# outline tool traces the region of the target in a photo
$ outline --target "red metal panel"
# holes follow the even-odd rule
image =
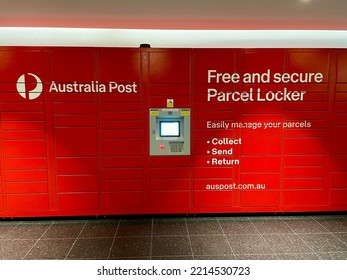
[[[242,172],[258,172],[256,173],[264,172],[274,172],[272,173],[280,172],[281,164],[280,166],[281,158],[278,156],[269,156],[265,157],[257,156],[244,156],[240,159],[242,160],[242,164],[241,168]]]
[[[340,172],[345,171],[346,173],[347,169],[347,155],[337,155],[335,156],[331,156],[331,171],[334,172],[338,171]]]
[[[31,193],[29,194],[8,194],[7,197],[6,206],[7,204],[7,210],[12,211],[12,210],[17,211],[47,211],[48,209],[48,194],[37,194]]]
[[[236,59],[234,50],[229,50],[222,52],[217,52],[213,50],[196,50],[194,53],[194,62],[193,83],[207,83],[207,70],[215,70],[222,73],[234,73],[235,69],[235,61]]]
[[[282,196],[283,194],[283,205],[288,206],[294,206],[302,207],[312,205],[320,205],[322,201],[322,191],[320,190],[284,190]]]
[[[188,191],[155,191],[150,193],[150,205],[153,209],[158,208],[188,208],[189,206],[190,196]]]
[[[274,104],[270,102],[266,103],[254,102],[244,102],[243,105],[243,113],[246,114],[251,114],[255,113],[262,114],[268,114],[272,113],[273,114],[281,114],[283,110],[283,104],[279,104],[276,106],[274,106]],[[273,84],[271,87],[271,90],[273,90]]]
[[[258,206],[263,207],[276,206],[278,207],[280,203],[280,198],[279,191],[272,190],[260,191],[259,190],[255,191],[247,190],[249,191],[241,191],[241,206],[244,207],[254,207]]]
[[[162,190],[189,190],[190,184],[188,183],[190,183],[188,179],[173,179],[169,180],[163,179],[151,179],[150,189],[153,190],[159,191]]]
[[[323,166],[324,162],[324,157],[320,155],[314,155],[312,156],[308,155],[300,156],[296,155],[292,155],[286,156],[285,154],[284,158],[284,162],[285,166]]]
[[[270,69],[274,73],[283,73],[284,69],[285,58],[285,54],[286,54],[284,50],[268,50],[263,52],[255,51],[246,51],[244,54],[244,73],[263,73]]]
[[[56,174],[59,175],[63,175],[84,174],[97,174],[98,159],[96,158],[92,158],[82,157],[80,158],[57,158],[56,161]]]
[[[53,105],[53,110],[55,114],[70,114],[74,115],[78,114],[80,115],[97,114],[97,104],[96,104],[92,102],[79,102],[78,105],[74,102],[54,102]]]
[[[205,168],[199,167],[195,167],[194,170],[194,178],[197,179],[219,178],[228,178],[232,179],[233,177],[233,173],[231,169],[227,167],[212,167],[214,168],[208,167],[203,167]]]
[[[323,175],[323,167],[319,167],[315,166],[314,167],[308,166],[303,166],[299,167],[288,167],[284,168],[284,177],[288,178],[291,177],[301,177],[299,178],[306,177],[322,177]]]
[[[117,138],[124,139],[138,139],[144,136],[142,131],[138,129],[120,130],[116,128],[110,128],[112,129],[100,131],[100,135],[101,139],[113,139]],[[130,123],[135,125],[133,126],[138,126],[138,123],[140,122],[134,122]]]
[[[22,131],[3,131],[3,135],[4,139],[12,140],[17,139],[30,139],[34,140],[41,139],[45,139],[46,135],[46,133],[44,130],[40,131],[34,131],[28,130],[30,131],[26,131],[20,130]]]
[[[334,126],[333,129],[332,148],[332,154],[336,155],[343,154],[347,154],[347,145],[344,144],[347,143],[347,126]]]
[[[101,49],[98,51],[99,73],[99,80],[105,82],[113,81],[117,82],[128,83],[136,82],[139,83],[141,79],[140,76],[141,67],[140,58],[140,51],[135,49],[130,51],[127,49],[122,50],[120,49],[116,52],[112,49]]]
[[[108,120],[112,121],[116,120],[119,121],[138,120],[142,118],[142,116],[141,112],[133,111],[128,110],[130,111],[126,112],[128,111],[111,111],[101,112],[100,115],[100,119],[103,120]],[[125,130],[127,128],[126,124],[125,122],[124,126]]]
[[[1,106],[2,108],[2,112],[22,112],[29,111],[27,112],[38,111],[43,111],[44,109],[45,104],[42,102],[38,102],[34,101],[30,102],[23,102],[23,101],[17,93],[15,94],[10,94],[16,99],[14,100],[18,102],[6,102],[9,101],[2,93],[0,96],[1,96],[1,100],[2,102]],[[12,84],[10,87],[15,88],[15,84]]]
[[[17,169],[28,169],[32,170],[39,169],[43,169],[47,168],[47,162],[46,158],[5,158],[4,160],[5,168],[9,170]]]
[[[155,84],[149,86],[149,91],[151,96],[165,96],[169,98],[169,96],[174,96],[178,97],[182,95],[190,95],[190,84],[168,84],[170,85],[164,84]],[[178,107],[180,106],[176,106],[174,107]]]
[[[242,173],[240,176],[240,183],[245,184],[262,184],[266,186],[266,190],[275,189],[279,189],[280,187],[280,183],[281,179],[280,174],[267,174],[259,173],[261,174],[251,173]]]
[[[347,81],[347,53],[339,53],[338,56],[338,62],[337,67],[338,65],[337,72],[337,82],[340,83],[346,83]]]
[[[283,181],[283,188],[286,189],[311,189],[322,188],[323,184],[323,178],[319,177],[311,178],[313,177],[309,177],[303,176],[305,177],[291,178],[284,178]]]
[[[46,155],[46,144],[44,140],[4,140],[3,142],[4,154],[5,157],[45,157]]]
[[[114,112],[134,112],[142,110],[142,104],[139,102],[106,102],[102,100],[101,99],[99,104],[100,108],[100,114],[102,119],[102,116],[103,112],[109,111]]]
[[[327,108],[327,103],[325,102],[315,102],[315,100],[312,101],[314,102],[310,102],[310,100],[309,100],[305,102],[295,103],[297,102],[287,103],[286,105],[286,109],[289,111],[325,111],[329,108]]]
[[[193,189],[196,190],[201,190],[214,189],[218,188],[219,189],[224,188],[224,189],[228,188],[234,184],[234,180],[230,179],[224,179],[220,178],[216,179],[210,178],[212,179],[195,179],[193,182]]]
[[[330,201],[331,205],[341,205],[346,206],[347,204],[347,190],[331,190],[330,193]]]
[[[334,114],[333,120],[334,124],[339,125],[346,125],[347,123],[347,114],[345,113],[343,114]]]
[[[289,73],[316,73],[318,72],[323,74],[323,82],[327,82],[328,78],[329,60],[329,53],[325,52],[315,52],[311,51],[309,52],[295,52],[289,53],[288,67]]]
[[[29,180],[21,181],[12,181],[14,182],[8,181],[6,184],[6,193],[11,194],[17,194],[24,193],[22,194],[39,193],[47,193],[48,189],[48,185],[47,181],[32,181],[28,179]]]
[[[233,193],[230,191],[222,191],[218,192],[212,191],[195,191],[194,194],[194,206],[198,208],[205,207],[214,207],[218,209],[218,208],[225,207],[231,207],[232,205],[232,201]]]
[[[333,172],[331,173],[330,182],[331,188],[335,189],[336,188],[347,188],[347,172]]]
[[[95,78],[94,73],[95,53],[92,49],[80,48],[65,48],[63,49],[55,49],[51,51],[52,66],[51,75],[51,79],[56,82],[68,82],[73,83],[74,81],[83,82],[92,82]]]
[[[122,168],[130,167],[128,168],[135,167],[142,167],[143,162],[141,157],[139,156],[115,156],[113,157],[104,157],[101,159],[101,163],[103,168]]]
[[[22,130],[43,130],[45,129],[45,125],[44,121],[3,121],[3,128],[5,131]]]
[[[69,157],[78,156],[97,156],[97,149],[96,128],[94,127],[86,128],[88,127],[82,127],[80,128],[75,127],[71,128],[55,128],[55,134],[56,156],[71,156]]]
[[[190,52],[185,50],[178,50],[174,51],[167,51],[157,52],[155,51],[150,53],[149,79],[151,83],[170,83],[174,84],[179,83],[188,83],[190,75]]]
[[[105,209],[139,209],[144,206],[143,205],[143,194],[140,192],[104,192],[102,195],[102,208]]]
[[[98,189],[98,179],[96,175],[73,175],[75,176],[67,175],[58,175],[56,178],[57,188],[57,192],[59,193],[70,192],[96,192]]]
[[[167,101],[167,99],[174,99],[174,103],[175,107],[182,108],[189,108],[191,103],[190,98],[185,96],[177,95],[166,95],[162,96],[155,96],[150,98],[150,107],[153,108],[159,108],[166,107]]]
[[[308,155],[323,154],[324,146],[324,139],[322,138],[291,138],[285,140],[285,144],[284,149],[285,153],[289,154],[304,155]]]
[[[346,72],[347,62],[346,50],[294,49],[148,49],[84,48],[0,48],[0,58],[3,66],[0,70],[0,104],[1,108],[0,145],[2,149],[0,164],[3,169],[0,177],[0,209],[5,214],[30,216],[41,215],[115,214],[225,212],[302,211],[347,209],[347,148]],[[191,107],[191,156],[149,157],[148,112],[149,107],[166,107],[167,98],[173,98],[175,107]],[[207,101],[208,88],[229,93],[260,89],[263,97],[270,90],[306,91],[303,101]],[[114,93],[50,92],[51,81],[58,83],[103,83],[107,86],[109,82],[136,84],[137,93],[125,94]],[[262,81],[244,82],[241,76],[246,73],[254,74],[295,73],[323,73],[323,82],[284,82]],[[33,72],[43,81],[44,93],[36,100],[25,100],[17,92],[16,83],[20,75]],[[304,123],[301,127],[242,129],[209,126],[212,122],[229,124],[251,122],[262,123]],[[214,70],[221,75],[240,75],[239,81],[232,83],[214,80],[209,84],[208,70]],[[233,145],[226,144],[212,145],[211,140],[224,138],[241,139],[243,144]],[[34,89],[37,81],[27,74],[26,90]],[[234,190],[220,191],[215,188],[222,185],[233,186]],[[259,185],[264,188],[243,190],[238,188]],[[232,154],[213,154],[216,150],[227,151],[232,150]],[[222,160],[233,160],[232,165]]]
[[[142,170],[139,168],[111,168],[109,169],[103,169],[101,173],[101,178],[104,180],[116,180],[121,179],[119,180],[128,179],[141,179],[142,177]]]
[[[23,182],[28,181],[46,181],[47,179],[47,171],[45,170],[7,170],[6,173],[6,178],[8,182],[12,182],[21,181]]]
[[[161,179],[182,179],[189,178],[189,168],[175,167],[171,168],[152,168],[150,172],[150,178]]]
[[[55,126],[60,127],[66,126],[66,124],[71,127],[95,127],[96,125],[96,121],[95,116],[91,115],[55,115],[54,120],[54,122]]]
[[[185,167],[188,165],[190,157],[188,156],[161,156],[159,157],[151,157],[150,160],[150,166],[153,167]]]
[[[103,133],[108,133],[114,131],[116,131],[115,138],[126,138],[126,135],[123,135],[123,133],[131,132],[135,130],[140,130],[142,127],[141,123],[137,120],[123,121],[125,120],[116,120],[108,121],[103,120],[100,125],[100,129],[101,128]]]
[[[347,84],[345,83],[336,83],[336,87],[335,87],[337,92],[346,93],[347,91]],[[341,68],[340,67],[340,72],[341,70],[343,71],[345,70]]]
[[[42,76],[42,59],[40,50],[0,50],[0,59],[2,67],[0,67],[0,83],[11,83],[16,82],[19,77],[23,74],[30,73],[34,73],[37,75]]]
[[[101,184],[101,188],[102,192],[106,192],[125,191],[142,191],[143,189],[143,184],[141,179],[118,179],[116,180],[102,180]]]
[[[255,131],[249,130],[244,130],[242,133],[242,153],[246,155],[251,154],[261,155],[263,154],[267,155],[274,154],[281,154],[281,142],[277,140],[281,137],[281,130],[274,128],[261,129]],[[278,122],[274,122],[274,126],[278,124]]]
[[[122,156],[126,155],[133,156],[142,155],[142,143],[141,139],[104,139],[106,140],[101,140],[101,152],[103,156]]]
[[[57,194],[58,205],[58,209],[65,210],[89,210],[94,209],[95,211],[98,207],[98,194],[96,193],[65,193],[63,194]]]

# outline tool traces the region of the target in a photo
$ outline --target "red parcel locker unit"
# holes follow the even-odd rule
[[[0,217],[15,217],[145,214],[280,212],[347,211],[347,49],[175,49],[44,47],[1,47],[0,52],[0,105],[1,111],[0,134]]]

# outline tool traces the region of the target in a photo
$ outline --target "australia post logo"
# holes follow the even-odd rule
[[[28,73],[20,76],[17,81],[16,87],[19,94],[25,99],[32,100],[38,98],[41,94],[43,90],[43,85],[41,79],[36,75],[32,73]]]
[[[79,83],[75,81],[71,83],[59,83],[52,80],[47,91],[52,94],[59,93],[75,94],[86,93],[101,93],[110,94],[114,93],[123,94],[134,94],[138,93],[137,85],[135,82],[127,84],[121,84],[114,81],[111,81],[107,83],[103,83],[98,81],[92,81],[88,83]],[[38,98],[42,94],[43,90],[43,84],[40,78],[36,75],[32,73],[27,73],[20,76],[17,81],[16,87],[19,94],[23,98],[28,100],[32,100]]]

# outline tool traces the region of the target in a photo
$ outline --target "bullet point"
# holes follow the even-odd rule
[[[210,154],[210,151],[207,151],[207,154]]]
[[[210,144],[210,141],[208,139],[207,144]]]
[[[207,161],[207,164],[210,164],[210,161]]]

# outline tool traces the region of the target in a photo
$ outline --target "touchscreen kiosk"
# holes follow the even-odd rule
[[[149,110],[150,124],[150,155],[190,155],[190,108],[153,108]]]

